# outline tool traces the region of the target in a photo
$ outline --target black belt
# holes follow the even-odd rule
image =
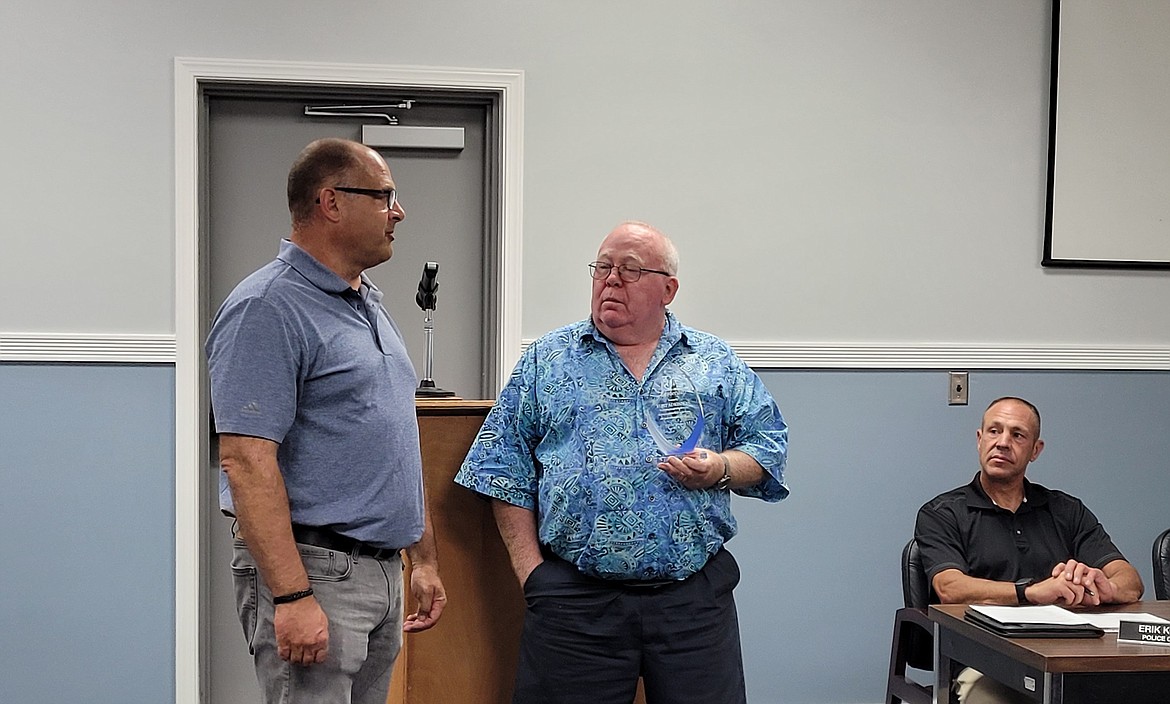
[[[681,583],[685,580],[671,579],[629,580],[616,580],[591,577],[580,572],[576,565],[562,558],[545,545],[541,545],[541,555],[546,560],[559,562],[569,566],[590,581],[610,587],[617,587],[638,590],[655,590]]]
[[[340,534],[326,528],[305,526],[293,523],[292,530],[295,541],[299,543],[314,546],[345,553],[354,553],[380,560],[390,559],[398,557],[399,549],[378,548]]]
[[[621,587],[638,590],[654,590],[673,585],[679,584],[684,580],[616,580],[611,583]]]

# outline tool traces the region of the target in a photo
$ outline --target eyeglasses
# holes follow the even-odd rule
[[[397,202],[396,189],[372,189],[342,186],[333,186],[334,190],[349,193],[358,194],[385,200],[388,210],[393,210]]]
[[[615,267],[612,263],[596,261],[588,265],[592,278],[599,280],[607,279],[612,271],[616,269],[621,280],[628,283],[638,282],[643,273],[653,273],[669,277],[673,275],[665,271],[624,265]]]

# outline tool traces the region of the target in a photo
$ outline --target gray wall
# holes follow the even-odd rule
[[[54,1],[0,4],[0,119],[6,140],[0,186],[11,200],[0,226],[0,336],[11,333],[173,333],[173,57],[188,56],[525,69],[524,334],[529,338],[587,313],[585,268],[601,235],[622,217],[651,220],[675,236],[683,253],[684,288],[675,309],[687,322],[739,340],[1003,344],[1168,345],[1170,278],[1154,273],[1045,271],[1039,267],[1043,225],[1050,9],[1047,0],[797,0],[726,2],[565,3],[455,0],[431,3],[357,1],[329,6],[300,1],[160,3],[137,0],[89,4]],[[899,604],[897,558],[918,504],[975,472],[974,435],[980,406],[1003,392],[1028,395],[1044,410],[1048,448],[1034,469],[1035,478],[1084,496],[1145,576],[1150,540],[1167,522],[1170,373],[973,372],[971,407],[946,408],[942,371],[791,371],[764,374],[792,426],[791,498],[778,506],[738,502],[742,534],[731,545],[745,567],[739,598],[752,702],[876,702],[881,699],[892,611]],[[0,701],[167,701],[174,688],[174,374],[168,366],[0,364],[0,632]]]
[[[6,141],[0,187],[21,198],[2,223],[6,255],[0,259],[0,301],[38,290],[40,306],[0,306],[0,331],[173,332],[173,57],[182,56],[522,69],[526,72],[524,164],[524,306],[521,332],[527,339],[586,313],[586,270],[600,237],[619,219],[635,217],[656,223],[675,236],[684,254],[685,291],[677,307],[689,322],[736,340],[1117,344],[1168,344],[1170,335],[1170,280],[1163,275],[1044,271],[1040,267],[1046,168],[1050,1],[1046,0],[765,0],[554,3],[541,0],[355,1],[337,5],[323,19],[320,6],[306,0],[47,2],[0,5],[0,85]],[[999,314],[993,325],[981,324],[972,304],[991,287],[1029,303],[1028,314]],[[727,316],[730,294],[784,303],[760,308],[751,316]],[[49,275],[69,286],[46,286]]]

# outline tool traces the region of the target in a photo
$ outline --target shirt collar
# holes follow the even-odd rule
[[[665,342],[667,347],[672,346],[681,339],[685,340],[687,336],[686,330],[669,309],[665,314],[665,325],[659,343],[660,348]],[[591,318],[586,320],[579,334],[579,340],[589,338],[599,343],[612,343],[596,326]]]
[[[347,282],[289,239],[282,239],[277,258],[290,266],[316,287],[325,292],[339,294],[353,290]],[[362,273],[362,281],[373,289],[374,287]]]
[[[989,510],[998,510],[999,508],[985,492],[980,482],[980,474],[978,471],[970,484],[965,487],[966,500],[968,507]],[[1033,507],[1047,504],[1047,492],[1041,487],[1024,478],[1024,499],[1017,511],[1019,512],[1027,507]]]

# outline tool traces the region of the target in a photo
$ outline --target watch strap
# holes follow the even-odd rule
[[[720,491],[729,489],[731,483],[730,464],[728,459],[725,454],[720,453],[719,455],[723,462],[724,468],[723,476],[713,485],[713,488]]]
[[[1018,605],[1027,605],[1030,603],[1026,596],[1026,588],[1035,583],[1035,579],[1021,579],[1014,583]]]

